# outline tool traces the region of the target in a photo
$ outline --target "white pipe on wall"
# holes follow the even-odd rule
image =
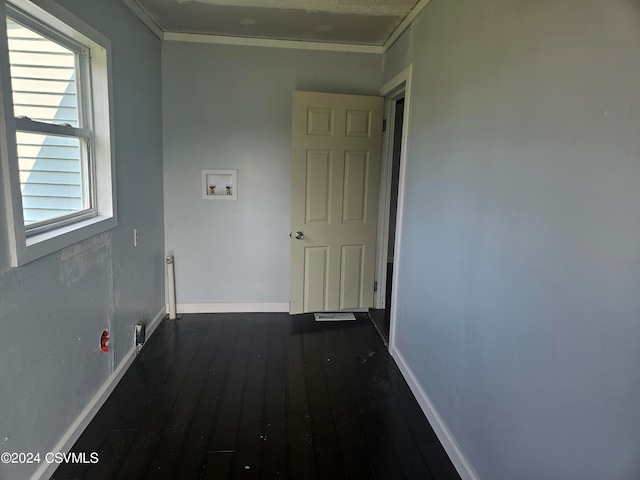
[[[176,295],[175,284],[174,261],[174,256],[166,256],[167,270],[167,274],[169,302],[169,320],[176,320]]]

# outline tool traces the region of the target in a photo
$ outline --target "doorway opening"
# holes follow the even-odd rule
[[[377,297],[376,308],[370,310],[371,319],[384,343],[388,348],[391,328],[391,317],[393,293],[393,275],[395,259],[398,200],[404,122],[405,114],[405,90],[404,86],[387,96],[387,104],[386,139],[387,143],[386,178],[380,178],[385,187],[387,201],[382,204],[380,212],[383,226],[381,230],[383,247],[379,253],[383,258],[379,260],[379,273],[376,288]]]
[[[374,303],[374,309],[370,309],[370,316],[374,325],[391,354],[394,355],[398,313],[401,308],[399,292],[399,281],[402,277],[401,267],[403,224],[404,188],[406,173],[408,136],[412,88],[412,64],[409,65],[381,87],[380,94],[385,100],[385,108],[386,128],[383,134],[383,147],[381,161],[380,192],[378,214],[378,243],[377,252]]]

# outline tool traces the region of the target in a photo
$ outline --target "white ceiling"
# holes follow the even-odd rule
[[[163,33],[179,33],[251,38],[287,40],[373,46],[383,46],[406,18],[426,0],[411,0],[125,0],[127,4],[135,3],[137,14],[146,15]]]

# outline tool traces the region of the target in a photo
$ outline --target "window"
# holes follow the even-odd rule
[[[94,215],[91,183],[93,178],[90,158],[91,136],[88,119],[89,103],[80,100],[91,98],[86,84],[81,81],[88,70],[87,48],[33,23],[31,19],[14,10],[9,10],[7,18],[7,32],[13,105],[16,122],[17,151],[24,224],[28,235],[37,230],[58,225],[60,221],[69,221],[80,215]]]
[[[12,265],[17,266],[101,232],[116,225],[112,149],[108,40],[51,0],[17,0],[3,4],[7,30],[2,39],[7,47],[0,55],[3,112],[7,149],[2,153],[2,168],[8,172],[9,183],[5,200],[8,207],[7,218],[13,219],[11,229]]]

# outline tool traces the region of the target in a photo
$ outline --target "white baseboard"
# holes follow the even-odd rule
[[[390,351],[405,379],[437,436],[456,469],[462,480],[479,480],[479,478],[466,458],[443,420],[438,413],[430,399],[419,383],[412,371],[398,350],[391,346]]]
[[[201,303],[194,304],[186,303],[181,304],[176,304],[177,313],[263,313],[272,312],[281,313],[285,313],[289,312],[289,303]],[[166,305],[166,312],[169,313],[168,305]]]
[[[49,451],[68,453],[83,432],[108,398],[135,359],[135,345],[129,351],[116,369],[103,384],[87,405],[55,446]],[[58,463],[49,463],[43,462],[30,480],[45,480],[50,478],[58,467]],[[160,323],[161,319],[165,316],[165,310],[163,307],[148,324],[146,329],[147,341]]]
[[[151,321],[145,328],[146,332],[146,339],[147,341],[159,325],[161,320],[164,318],[166,314],[165,310],[160,309],[153,319]]]

